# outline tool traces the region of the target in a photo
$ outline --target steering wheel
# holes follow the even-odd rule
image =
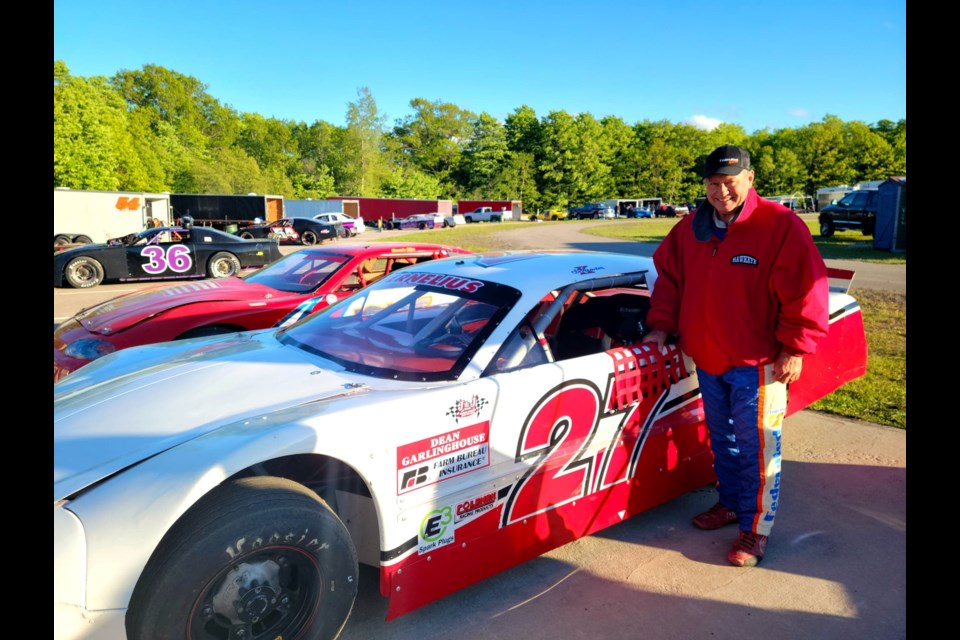
[[[471,334],[464,331],[462,326],[455,316],[453,317],[440,334],[432,334],[417,342],[414,346],[415,351],[422,354],[446,357],[463,350],[472,342]]]

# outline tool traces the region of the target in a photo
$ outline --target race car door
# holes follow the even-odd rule
[[[187,278],[204,275],[204,265],[198,263],[197,257],[190,239],[190,231],[183,229],[164,229],[143,239],[135,245],[127,247],[127,279],[141,280]]]

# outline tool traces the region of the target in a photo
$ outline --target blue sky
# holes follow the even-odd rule
[[[116,0],[54,0],[54,60],[64,60],[74,76],[105,76],[154,64],[199,79],[213,97],[239,111],[310,123],[320,120],[343,126],[348,104],[357,100],[359,88],[367,86],[388,126],[413,113],[408,104],[414,98],[451,103],[476,113],[485,112],[502,119],[522,105],[530,105],[541,118],[553,111],[619,116],[629,123],[664,120],[709,128],[719,122],[739,124],[747,131],[801,127],[831,115],[872,124],[883,119],[896,121],[906,117],[906,0],[741,0],[732,2],[619,0],[486,0],[482,2],[409,2],[370,0],[166,0],[155,4]]]

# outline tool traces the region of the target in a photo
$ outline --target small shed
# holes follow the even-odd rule
[[[874,249],[902,252],[906,252],[906,176],[901,177],[891,177],[884,181],[877,187],[879,194],[878,209],[876,215],[873,246]]]

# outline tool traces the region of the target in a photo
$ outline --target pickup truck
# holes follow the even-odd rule
[[[615,212],[613,207],[601,202],[591,202],[583,205],[572,207],[568,209],[568,217],[576,220],[593,219],[611,219],[615,218]]]
[[[820,231],[820,237],[831,237],[837,230],[859,230],[864,236],[872,236],[875,230],[876,216],[879,204],[879,191],[866,189],[849,192],[838,201],[822,208],[819,215]]]
[[[484,206],[470,212],[465,212],[462,214],[466,223],[479,222],[502,222],[503,218],[504,212],[500,211],[494,211],[490,206]]]

